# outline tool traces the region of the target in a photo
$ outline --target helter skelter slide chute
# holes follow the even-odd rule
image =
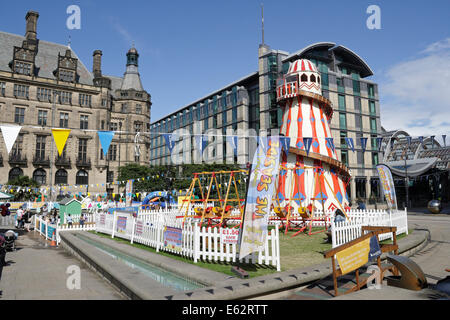
[[[292,217],[296,213],[302,217],[303,222],[308,219],[311,231],[314,210],[320,209],[328,212],[340,209],[345,215],[345,208],[349,206],[346,188],[351,178],[347,167],[338,160],[329,126],[333,113],[332,105],[330,101],[322,96],[320,74],[315,66],[310,60],[300,59],[291,64],[287,74],[279,83],[277,87],[277,101],[283,112],[283,121],[280,130],[280,134],[290,138],[289,154],[282,153],[281,164],[276,194],[274,196],[274,210],[285,225],[286,230],[296,227]],[[304,226],[304,222],[302,227],[298,226],[300,231]]]

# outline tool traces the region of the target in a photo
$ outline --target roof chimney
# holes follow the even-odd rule
[[[37,30],[36,32],[37,26],[37,20],[39,16],[39,13],[34,11],[28,11],[28,12],[25,18],[26,20],[26,32],[25,36],[27,40],[31,40],[36,41],[37,39]]]
[[[93,53],[93,70],[94,76],[95,78],[100,77],[102,76],[101,67],[101,63],[102,51],[100,50],[95,50]]]

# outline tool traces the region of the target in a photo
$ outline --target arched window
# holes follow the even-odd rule
[[[46,171],[42,169],[36,169],[33,174],[33,180],[42,185],[42,184],[46,184]]]
[[[302,74],[301,77],[301,81],[304,82],[308,81],[308,78],[306,74]]]
[[[76,184],[79,185],[87,185],[88,183],[88,173],[84,170],[79,170],[76,175]]]
[[[8,176],[9,181],[14,180],[20,176],[24,175],[23,174],[23,170],[21,168],[15,167],[9,171],[9,178]]]
[[[55,184],[67,184],[68,178],[68,174],[66,170],[64,169],[60,169],[56,171],[55,176]]]
[[[316,82],[316,77],[312,74],[310,77],[310,81],[312,82]]]

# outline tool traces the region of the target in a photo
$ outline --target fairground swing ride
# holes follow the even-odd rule
[[[180,211],[186,210],[183,217],[183,225],[188,218],[200,219],[200,224],[206,223],[207,226],[212,227],[225,226],[228,220],[237,220],[236,228],[238,227],[242,218],[245,199],[241,198],[238,185],[240,185],[247,175],[247,170],[235,170],[231,171],[203,172],[195,173],[193,179],[187,192],[187,199],[184,198]],[[239,209],[239,214],[234,214],[232,209]],[[191,206],[193,206],[194,213],[192,215]]]

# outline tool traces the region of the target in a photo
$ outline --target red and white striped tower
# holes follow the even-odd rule
[[[283,122],[279,133],[290,138],[289,155],[282,154],[280,173],[276,197],[281,206],[292,205],[296,213],[299,206],[304,207],[312,204],[318,209],[333,210],[337,208],[344,209],[348,204],[346,189],[350,176],[348,168],[338,160],[335,149],[326,138],[332,137],[329,125],[333,114],[332,103],[322,96],[320,74],[315,66],[310,60],[300,59],[292,63],[282,83],[277,88],[277,101],[283,110]],[[310,150],[307,154],[304,144],[304,137],[312,138]]]

